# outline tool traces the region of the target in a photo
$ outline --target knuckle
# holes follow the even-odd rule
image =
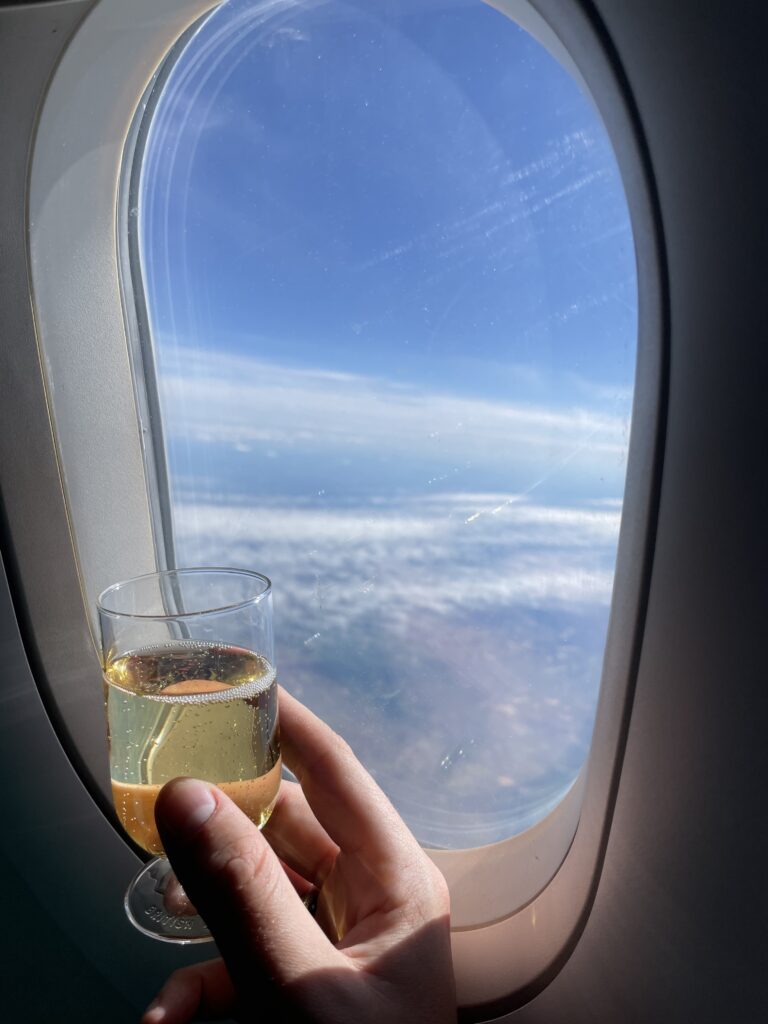
[[[420,923],[442,917],[448,918],[450,914],[450,895],[447,883],[443,875],[427,856],[423,854],[423,859],[418,869],[413,871],[409,888],[409,906]]]
[[[211,866],[223,887],[235,893],[239,893],[248,888],[257,878],[261,878],[269,869],[269,848],[266,843],[256,843],[243,837],[227,842],[211,856]]]
[[[331,737],[339,757],[348,760],[358,760],[349,742],[333,730],[331,730]]]
[[[191,972],[191,967],[185,967],[174,970],[168,977],[166,983],[167,986],[184,986]]]
[[[319,857],[313,867],[313,875],[320,885],[328,878],[335,865],[338,854],[338,850],[328,850]]]
[[[296,773],[303,788],[307,782],[322,780],[325,785],[346,774],[347,767],[358,761],[350,745],[341,737],[328,727],[328,742],[305,763],[297,767]]]
[[[353,750],[347,741],[328,727],[328,744],[318,755],[315,761],[315,767],[324,769],[336,767],[340,763],[347,763],[352,760],[356,760]]]
[[[450,915],[450,891],[446,880],[442,873],[435,865],[430,862],[432,887],[434,899],[440,911],[446,915]]]

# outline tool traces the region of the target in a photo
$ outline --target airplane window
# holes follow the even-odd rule
[[[333,0],[324,2],[229,0],[203,21],[159,78],[138,159],[141,176],[126,230],[136,233],[164,433],[177,565],[234,565],[262,571],[274,580],[278,668],[282,682],[347,737],[425,845],[462,849],[508,838],[540,820],[569,790],[588,752],[599,687],[621,511],[633,389],[637,325],[634,247],[625,197],[610,142],[588,95],[546,49],[503,14],[479,0]]]

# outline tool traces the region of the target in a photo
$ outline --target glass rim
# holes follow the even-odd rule
[[[100,593],[96,601],[97,611],[111,617],[159,621],[186,619],[232,611],[256,604],[272,593],[272,582],[266,575],[252,570],[218,566],[195,566],[184,568],[165,570],[142,574],[111,584]],[[174,613],[150,614],[119,611],[109,607],[105,602],[109,596],[130,585],[149,580],[199,574],[218,573],[249,577],[264,584],[263,588],[258,594],[232,603],[194,611]]]

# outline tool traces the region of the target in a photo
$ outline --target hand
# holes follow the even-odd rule
[[[182,885],[210,928],[223,958],[174,972],[142,1019],[142,1024],[182,1024],[195,1018],[237,1016],[238,1021],[314,1022],[318,1024],[444,1024],[457,1020],[449,930],[449,904],[446,883],[347,744],[306,708],[281,689],[280,714],[282,756],[301,784],[283,782],[274,812],[263,833],[215,786],[182,778],[166,785],[157,800],[156,819],[166,850]],[[317,917],[311,917],[299,896],[315,887],[318,895]]]

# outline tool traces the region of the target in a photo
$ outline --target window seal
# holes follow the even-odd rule
[[[158,383],[158,374],[141,267],[141,243],[138,215],[143,157],[156,105],[175,63],[189,41],[212,13],[207,10],[181,34],[165,56],[146,87],[133,117],[122,154],[120,180],[118,188],[115,226],[122,306],[141,432],[150,516],[158,559],[158,569],[177,568],[174,535],[170,478]]]

